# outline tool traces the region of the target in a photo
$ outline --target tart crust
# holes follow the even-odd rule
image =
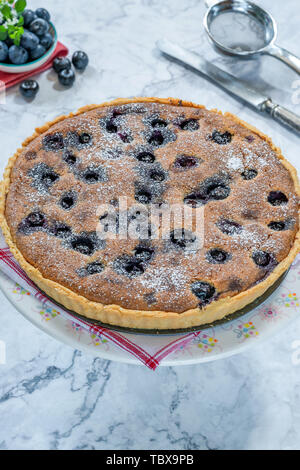
[[[68,118],[76,116],[97,108],[123,105],[133,103],[157,103],[175,106],[185,107],[204,108],[204,106],[172,98],[165,99],[140,97],[131,99],[119,99],[98,105],[92,105],[86,106],[67,116],[61,116],[41,127],[37,128],[34,134],[23,142],[22,146],[10,159],[4,173],[4,177],[0,187],[0,225],[7,243],[14,257],[32,281],[49,296],[68,309],[88,318],[97,320],[103,323],[138,329],[162,329],[167,330],[187,328],[212,323],[225,317],[243,308],[265,293],[289,267],[300,250],[300,229],[296,234],[293,245],[290,250],[288,256],[280,262],[266,278],[249,289],[231,297],[227,297],[215,300],[203,308],[190,309],[181,313],[150,310],[152,311],[127,309],[118,305],[106,305],[91,301],[54,281],[43,277],[40,271],[29,263],[18,248],[14,240],[5,216],[6,198],[9,191],[11,172],[18,157],[25,147],[37,137],[45,132],[52,126]],[[288,171],[293,181],[296,195],[300,196],[300,188],[295,168],[282,156],[281,150],[272,143],[271,139],[252,126],[229,113],[224,113],[225,118],[227,116],[256,134],[268,143],[282,164]],[[211,110],[217,113],[223,115],[218,110]]]

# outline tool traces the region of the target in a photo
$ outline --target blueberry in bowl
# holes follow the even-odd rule
[[[45,35],[40,38],[40,44],[47,50],[53,45],[54,39],[51,33],[47,32]]]
[[[10,60],[12,64],[19,65],[25,64],[28,60],[29,56],[29,54],[27,50],[21,46],[12,45],[9,49],[8,54],[9,60]]]
[[[17,38],[13,38],[9,37],[8,32],[0,34],[0,71],[8,73],[22,73],[34,70],[38,68],[49,60],[55,49],[57,44],[57,34],[54,25],[49,21],[50,15],[40,11],[45,9],[39,9],[35,12],[28,9],[19,14],[20,21],[24,21],[24,24],[18,26],[18,34]]]
[[[48,31],[49,29],[49,23],[43,19],[42,18],[38,18],[32,22],[29,26],[29,30],[36,35],[40,37],[44,36]]]
[[[40,18],[44,19],[45,21],[50,22],[50,13],[44,8],[39,8],[35,11],[35,15]]]
[[[32,50],[36,48],[37,47],[39,43],[39,39],[35,34],[28,30],[24,29],[24,32],[20,40],[20,45],[24,48],[28,50]]]
[[[25,28],[27,26],[36,19],[37,19],[37,16],[35,12],[29,9],[27,9],[23,11],[24,24]]]
[[[46,51],[45,47],[40,44],[38,44],[36,48],[32,50],[31,49],[30,56],[32,60],[34,60],[38,59],[44,55]]]
[[[4,42],[0,42],[0,62],[5,62],[8,56],[8,47],[6,43]]]

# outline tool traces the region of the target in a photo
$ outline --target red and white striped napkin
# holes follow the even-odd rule
[[[120,348],[129,355],[133,356],[150,369],[155,370],[164,359],[173,353],[184,348],[197,336],[201,333],[201,331],[192,333],[166,336],[161,336],[142,335],[127,333],[121,333],[105,328],[91,324],[77,317],[56,304],[42,293],[21,268],[14,258],[7,245],[0,230],[0,270],[15,282],[27,290],[45,306],[49,308],[54,308],[59,311],[60,315],[76,324],[91,333],[103,335],[112,345]]]

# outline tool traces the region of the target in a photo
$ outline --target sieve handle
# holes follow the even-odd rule
[[[300,74],[300,58],[299,58],[285,49],[278,46],[274,44],[269,47],[265,49],[264,53],[272,56],[283,62],[291,68],[297,73]]]

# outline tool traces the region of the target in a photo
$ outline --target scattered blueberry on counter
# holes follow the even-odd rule
[[[72,64],[73,63],[74,66],[77,70],[84,71],[87,66],[89,61],[88,56],[85,52],[81,51],[75,51],[72,57],[72,62],[66,57],[58,57],[54,59],[53,63],[53,67],[55,71],[58,75],[58,80],[63,86],[70,87],[73,85],[76,78],[75,74],[72,68]]]
[[[77,70],[82,70],[83,72],[87,66],[89,61],[88,57],[86,53],[82,51],[77,51],[73,54],[72,58],[72,62],[74,66]]]
[[[20,92],[22,95],[24,97],[28,99],[34,98],[36,95],[39,89],[39,87],[38,83],[34,80],[26,80],[22,82],[20,86]]]
[[[63,86],[70,87],[72,86],[75,80],[75,75],[74,71],[70,68],[65,68],[58,73],[58,77],[59,81]]]
[[[56,57],[53,62],[53,67],[55,71],[55,72],[59,73],[61,71],[65,69],[70,69],[71,67],[71,63],[69,59],[65,57]]]

